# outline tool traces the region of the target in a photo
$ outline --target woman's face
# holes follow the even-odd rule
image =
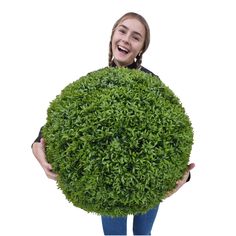
[[[114,32],[112,39],[112,52],[114,57],[114,61],[117,66],[127,66],[133,63],[135,58],[141,51],[143,47],[145,39],[145,28],[141,22],[136,19],[132,18],[131,19],[127,19],[121,22],[117,27]]]

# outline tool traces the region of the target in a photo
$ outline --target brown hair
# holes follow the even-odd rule
[[[136,63],[136,68],[138,68],[141,66],[142,60],[142,56],[143,54],[147,49],[149,45],[150,41],[150,29],[148,24],[146,20],[140,15],[136,13],[132,12],[127,12],[129,13],[124,14],[121,18],[116,21],[112,29],[112,32],[109,45],[109,66],[111,66],[113,62],[112,44],[112,38],[115,30],[118,25],[123,21],[129,18],[134,18],[141,22],[144,25],[146,33],[145,35],[146,35],[143,48],[140,54],[137,55],[135,63]]]

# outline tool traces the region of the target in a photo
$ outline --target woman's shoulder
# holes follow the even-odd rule
[[[150,74],[159,78],[158,75],[154,74],[153,72],[142,66],[141,65],[140,70],[146,73]]]

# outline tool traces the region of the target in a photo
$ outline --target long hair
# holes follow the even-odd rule
[[[129,13],[124,14],[121,18],[116,21],[112,29],[112,31],[109,44],[109,66],[111,66],[113,62],[112,44],[112,40],[114,32],[118,25],[125,20],[131,18],[136,19],[141,23],[142,23],[145,28],[146,33],[145,36],[144,45],[142,49],[141,53],[136,56],[135,65],[136,63],[136,68],[138,68],[141,66],[142,60],[142,56],[143,54],[147,49],[149,45],[150,41],[150,29],[148,24],[144,17],[136,13],[132,12],[127,12]]]

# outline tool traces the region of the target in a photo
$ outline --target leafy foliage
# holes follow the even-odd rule
[[[46,141],[46,155],[54,170],[58,175],[58,186],[63,192],[68,200],[78,207],[90,212],[104,215],[119,216],[139,213],[143,213],[161,202],[167,192],[173,189],[186,170],[193,142],[193,130],[188,116],[179,100],[171,90],[161,82],[158,77],[136,70],[125,68],[104,68],[90,73],[65,87],[61,92],[50,104],[48,109],[47,122],[43,129],[43,135]]]

